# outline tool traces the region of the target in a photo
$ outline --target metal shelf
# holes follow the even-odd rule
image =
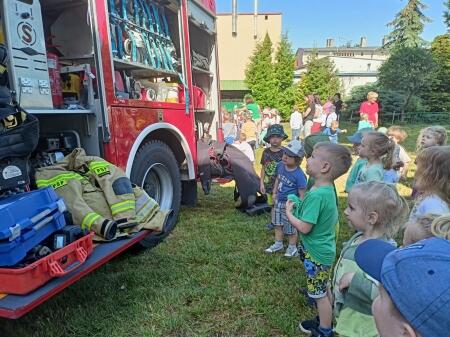
[[[198,67],[192,66],[192,69],[193,73],[197,74],[210,75],[208,76],[213,77],[213,73],[211,72]]]
[[[53,114],[53,115],[58,114],[83,114],[85,115],[90,114],[94,114],[94,111],[89,109],[58,109],[54,108],[56,109],[26,109],[26,111],[34,115]]]
[[[124,60],[116,58],[113,58],[115,70],[128,70],[132,72],[133,77],[139,78],[160,77],[166,77],[168,76],[175,77],[179,76],[177,72],[163,69],[158,69],[141,63]]]
[[[202,113],[215,114],[215,110],[205,109],[195,109],[193,110],[197,113]]]

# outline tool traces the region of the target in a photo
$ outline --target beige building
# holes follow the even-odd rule
[[[327,39],[325,48],[298,48],[296,55],[296,69],[294,77],[297,82],[300,78],[301,74],[306,71],[306,65],[310,56],[313,52],[317,53],[318,58],[322,58],[327,57],[335,64],[342,87],[342,94],[348,95],[353,87],[370,83],[376,82],[378,77],[378,69],[388,57],[386,53],[382,51],[380,46],[366,46],[367,42],[366,38],[362,37],[359,44],[355,46],[345,46],[335,47],[333,39]]]
[[[233,31],[232,13],[217,14],[217,29],[219,70],[222,99],[241,99],[247,90],[244,83],[245,71],[249,58],[253,53],[256,43],[264,39],[267,32],[272,42],[275,51],[281,39],[282,27],[282,13],[258,13],[255,19],[254,13],[240,13],[237,15],[236,28],[236,32]]]

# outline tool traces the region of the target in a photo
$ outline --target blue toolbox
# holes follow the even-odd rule
[[[62,228],[66,225],[64,214],[66,207],[62,199],[58,197],[52,187],[11,196],[0,200],[0,266],[12,266],[16,264],[26,257],[28,251],[46,239],[52,234]]]

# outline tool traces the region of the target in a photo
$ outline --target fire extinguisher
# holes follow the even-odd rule
[[[60,74],[61,70],[61,66],[59,62],[59,56],[53,52],[47,51],[47,59],[50,84],[52,96],[53,106],[56,108],[61,108],[63,104],[63,97]],[[56,46],[47,43],[47,50],[50,48],[55,48]],[[53,36],[49,37],[50,40]]]

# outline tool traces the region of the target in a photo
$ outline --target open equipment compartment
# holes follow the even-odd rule
[[[205,131],[211,135],[216,135],[219,124],[218,111],[219,107],[218,94],[217,63],[217,50],[216,21],[215,17],[209,12],[198,1],[190,0],[188,2],[189,26],[189,35],[191,47],[192,76],[193,80],[193,97],[194,109],[198,136],[200,139]]]
[[[114,73],[114,89],[116,97],[120,99],[129,99],[173,103],[184,103],[182,97],[185,82],[182,73],[182,59],[179,17],[180,4],[178,0],[165,1],[162,5],[158,2],[147,0],[135,0],[131,1],[121,0],[108,0],[109,24],[109,30]]]
[[[96,66],[92,16],[88,0],[4,0],[2,8],[2,25],[9,57],[8,68],[11,89],[15,92],[17,101],[25,110],[34,115],[40,120],[40,129],[41,139],[68,132],[75,135],[79,146],[83,146],[90,155],[101,155],[98,129],[102,127],[99,91],[96,79]],[[22,20],[26,18],[21,26],[23,31],[22,39],[17,39],[14,27],[16,21]],[[27,31],[31,31],[29,41]],[[48,89],[44,86],[48,80]]]

